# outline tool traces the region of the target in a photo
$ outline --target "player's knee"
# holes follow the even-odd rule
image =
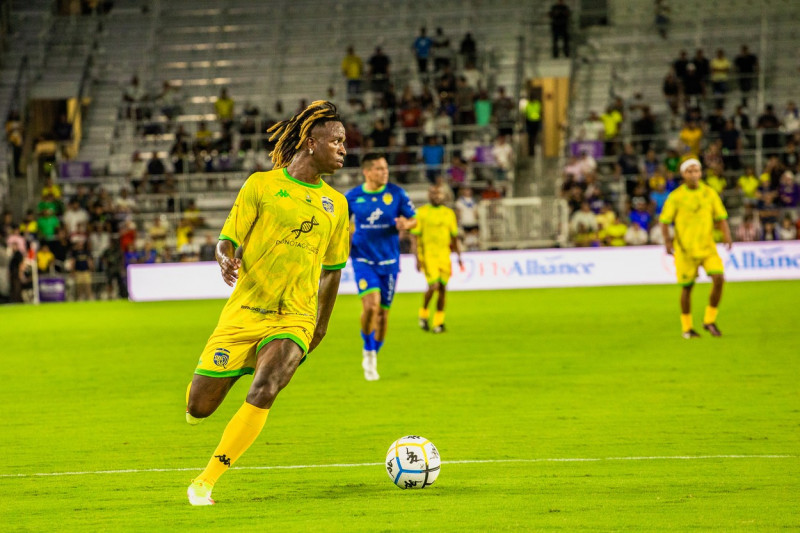
[[[211,402],[195,399],[190,397],[187,407],[187,412],[193,417],[199,419],[205,418],[211,415],[216,409],[217,405],[215,405]]]

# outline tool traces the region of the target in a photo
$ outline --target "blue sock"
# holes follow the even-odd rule
[[[380,350],[384,343],[384,341],[381,341],[375,340],[375,351],[377,352]]]
[[[360,332],[363,340],[364,350],[371,351],[375,350],[375,346],[374,331],[367,334]]]

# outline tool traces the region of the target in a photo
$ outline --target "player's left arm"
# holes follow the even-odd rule
[[[461,242],[458,235],[458,231],[457,220],[454,212],[451,210],[450,230],[451,238],[451,250],[457,254],[457,259],[459,267],[462,271],[464,268],[462,258]]]
[[[320,343],[326,334],[329,322],[338,292],[341,276],[341,269],[333,270],[323,270],[320,277],[320,283],[318,297],[318,306],[317,321],[314,333],[308,350],[310,354]]]
[[[729,225],[727,220],[728,214],[719,195],[715,191],[713,194],[713,214],[716,227],[723,233],[723,241],[727,250],[730,251],[732,248],[732,240]]]

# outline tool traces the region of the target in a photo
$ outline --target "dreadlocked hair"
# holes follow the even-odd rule
[[[269,154],[276,168],[284,168],[288,166],[297,152],[309,137],[314,126],[333,121],[342,121],[337,113],[337,108],[333,103],[323,100],[318,100],[313,102],[302,111],[289,119],[279,122],[266,131],[272,134],[269,139],[271,141],[277,138],[274,150]]]

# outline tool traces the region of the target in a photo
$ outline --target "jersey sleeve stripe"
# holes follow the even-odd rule
[[[339,270],[345,267],[346,266],[346,262],[335,265],[322,265],[323,270]]]
[[[722,216],[715,217],[714,220],[717,221],[726,220],[728,219],[728,215],[720,215]]]
[[[234,247],[238,249],[239,245],[236,241],[236,240],[230,237],[220,233],[219,240],[227,240],[233,243]]]

